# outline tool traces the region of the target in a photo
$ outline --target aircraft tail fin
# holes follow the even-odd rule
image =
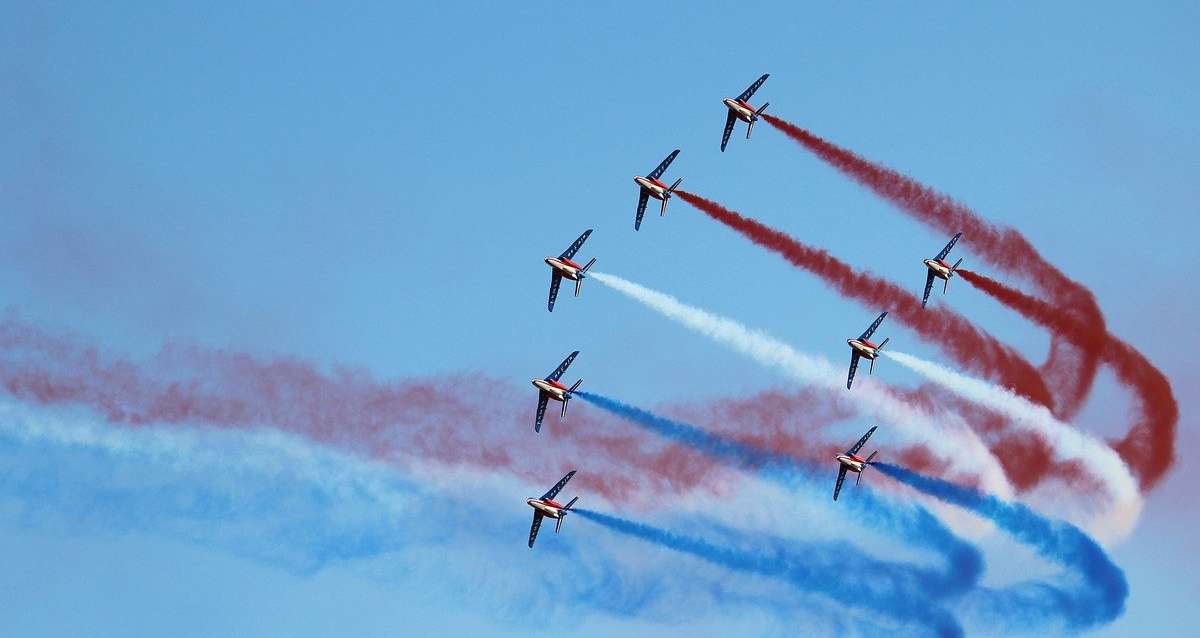
[[[561,418],[565,418],[567,413],[568,404],[570,400],[570,395],[564,395],[562,403],[561,411],[560,416]]]
[[[885,338],[875,349],[876,352],[881,351],[890,339],[891,338]],[[873,370],[877,357],[870,358],[869,374],[873,374]]]
[[[568,393],[574,393],[582,383],[584,379],[580,378],[569,388]]]
[[[962,261],[962,260],[961,256],[950,269],[951,273],[955,272],[959,267]]]
[[[868,457],[865,462],[867,465],[872,464],[873,460],[876,456],[878,453],[877,449],[871,453]]]
[[[562,508],[556,521],[555,533],[560,533],[561,527],[566,515],[579,497],[575,496],[565,507]]]
[[[676,179],[674,183],[672,184],[668,190],[668,192],[673,193],[678,187],[682,181],[682,177]]]
[[[595,257],[591,258],[587,264],[578,272],[581,274],[586,274],[589,269],[593,266],[596,261]]]
[[[769,104],[770,103],[764,103],[755,113],[755,118],[753,119],[756,119],[765,111]]]

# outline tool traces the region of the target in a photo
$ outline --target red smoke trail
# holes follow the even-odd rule
[[[996,380],[1033,401],[1049,406],[1051,402],[1050,395],[1037,370],[1017,353],[952,311],[931,311],[923,309],[914,294],[887,281],[855,269],[824,251],[803,244],[785,234],[702,197],[681,190],[675,192],[679,197],[711,217],[735,230],[755,243],[779,254],[792,264],[816,274],[845,296],[864,302],[874,308],[890,310],[890,315],[942,347],[959,363]]]
[[[531,431],[536,396],[480,374],[382,383],[363,371],[341,368],[326,372],[301,360],[286,358],[263,360],[241,353],[168,346],[144,363],[106,357],[84,342],[52,334],[11,318],[0,320],[0,387],[17,399],[51,406],[83,406],[97,411],[111,422],[134,427],[180,424],[230,428],[272,427],[400,467],[419,459],[505,471],[538,485],[586,460],[588,471],[579,478],[586,489],[610,499],[645,504],[661,494],[677,494],[699,489],[721,493],[733,486],[733,472],[692,449],[648,436],[640,429],[576,401],[566,421],[550,413],[540,436]],[[714,404],[722,417],[712,430],[759,443],[767,449],[820,450],[818,428],[850,416],[831,394],[807,389],[798,393],[769,392]],[[907,448],[906,455],[942,463],[923,448]],[[691,405],[677,408],[707,414],[705,406]],[[774,424],[760,431],[744,424]]]
[[[1103,326],[1104,319],[1091,292],[1066,276],[1043,258],[1021,234],[1011,229],[994,226],[960,203],[894,170],[869,161],[846,149],[837,146],[801,128],[769,114],[763,114],[763,119],[827,163],[919,220],[947,235],[960,232],[976,252],[1003,271],[1018,274],[1039,287],[1053,304],[1082,323]],[[1066,419],[1078,412],[1094,381],[1099,361],[1096,353],[1052,336],[1051,353],[1043,368],[1048,387],[1054,390],[1054,412],[1061,418]]]
[[[1112,368],[1120,381],[1137,391],[1139,416],[1126,436],[1113,446],[1138,477],[1144,491],[1154,487],[1164,476],[1174,462],[1175,432],[1178,419],[1178,406],[1167,378],[1138,351],[1110,334],[1101,326],[1092,326],[1078,321],[1046,303],[1002,284],[976,272],[960,269],[963,278],[977,288],[1025,317],[1069,339],[1083,348],[1095,353]]]

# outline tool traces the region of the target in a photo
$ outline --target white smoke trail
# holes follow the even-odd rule
[[[954,470],[980,476],[984,489],[1006,498],[1012,498],[1013,490],[996,458],[975,434],[960,419],[940,422],[936,427],[932,416],[896,397],[886,387],[863,379],[858,390],[850,394],[841,386],[846,370],[823,358],[806,355],[764,332],[746,327],[735,321],[683,303],[673,297],[610,274],[593,272],[590,276],[600,283],[629,297],[697,332],[748,356],[763,365],[777,369],[798,382],[838,391],[860,409],[897,427],[913,440],[922,443],[950,463]]]
[[[906,353],[893,350],[882,354],[968,400],[1001,413],[1008,417],[1014,426],[1033,433],[1045,440],[1059,461],[1078,460],[1097,478],[1102,481],[1112,502],[1107,512],[1089,524],[1093,533],[1109,543],[1127,538],[1139,516],[1143,504],[1135,480],[1128,467],[1114,450],[1103,442],[1055,418],[1046,407],[1034,404],[1007,389]]]

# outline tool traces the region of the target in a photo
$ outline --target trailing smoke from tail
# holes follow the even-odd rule
[[[672,297],[613,275],[595,272],[590,276],[603,285],[621,293],[705,336],[750,357],[760,364],[777,370],[802,383],[823,387],[842,396],[842,382],[845,371],[824,359],[802,354],[790,346],[760,331],[750,329],[733,320],[687,305]],[[863,392],[854,393],[852,397],[856,405],[873,415],[894,425],[913,439],[927,445],[934,453],[953,462],[955,471],[978,473],[990,491],[1011,495],[1012,489],[997,459],[987,449],[974,433],[961,423],[936,426],[930,415],[904,402],[884,388],[864,383]]]
[[[1066,619],[1068,630],[1078,631],[1110,622],[1121,615],[1129,590],[1123,571],[1115,565],[1098,544],[1079,529],[1065,522],[1046,519],[1022,504],[1014,503],[939,479],[925,476],[885,462],[876,462],[876,467],[886,474],[919,491],[987,518],[1022,542],[1031,546],[1040,555],[1073,571],[1071,580],[1060,587],[1039,583],[1013,591],[1012,595],[995,597],[986,604],[1000,621],[1040,614]]]
[[[1117,451],[1130,465],[1140,480],[1143,489],[1151,489],[1163,478],[1175,460],[1175,440],[1179,409],[1168,379],[1136,349],[1108,333],[1102,324],[1091,325],[1084,323],[1048,304],[976,272],[960,268],[959,273],[968,283],[1029,319],[1097,354],[1111,367],[1120,382],[1135,389],[1138,414],[1137,420],[1126,436],[1115,444]]]
[[[968,400],[996,411],[1008,417],[1014,426],[1036,434],[1048,443],[1058,460],[1080,460],[1103,484],[1112,502],[1110,510],[1092,523],[1097,533],[1110,540],[1122,540],[1131,532],[1140,514],[1142,503],[1136,483],[1127,466],[1113,450],[1102,442],[1058,420],[1043,406],[1035,405],[1008,390],[903,352],[893,350],[882,354]]]
[[[947,195],[938,192],[897,171],[873,162],[823,139],[804,129],[772,115],[764,114],[763,119],[828,164],[920,221],[944,234],[963,232],[967,242],[977,254],[1006,272],[1018,274],[1040,288],[1054,305],[1086,324],[1103,326],[1104,318],[1091,292],[1072,280],[1043,258],[1024,236],[1013,229],[998,227],[980,218],[975,212]],[[1099,360],[1095,353],[1060,340],[1053,340],[1050,358],[1043,367],[1049,388],[1056,391],[1055,413],[1064,418],[1077,412],[1088,394],[1096,374]]]
[[[844,296],[863,302],[873,309],[886,308],[898,320],[945,350],[951,357],[1008,386],[1034,401],[1047,405],[1051,404],[1050,395],[1038,371],[1015,351],[973,325],[959,314],[946,310],[935,313],[925,311],[913,293],[879,277],[858,270],[830,255],[827,251],[806,245],[783,233],[710,200],[685,191],[677,191],[679,197],[710,217],[740,233],[754,243],[778,254],[794,266],[807,270],[818,276]]]
[[[952,615],[934,604],[902,574],[892,574],[896,567],[847,550],[846,545],[802,546],[798,552],[794,543],[772,540],[769,547],[748,551],[731,545],[720,545],[698,537],[673,532],[643,523],[586,509],[575,509],[580,516],[615,532],[634,537],[739,572],[781,580],[803,591],[825,595],[849,607],[884,613],[897,620],[929,627],[938,636],[959,636],[964,633]],[[854,578],[831,578],[829,574],[846,572],[868,574],[872,581],[869,587]],[[745,538],[738,546],[762,542],[762,538]],[[847,559],[861,565],[861,571],[853,564],[846,564]]]
[[[778,452],[769,451],[700,429],[693,425],[664,417],[601,395],[590,393],[579,393],[584,400],[611,413],[622,417],[672,441],[684,444],[701,453],[743,470],[772,478],[791,488],[799,487],[824,492],[829,489],[829,466],[817,466]],[[936,552],[944,556],[947,566],[944,574],[929,574],[923,577],[922,589],[943,596],[960,593],[974,586],[982,571],[982,559],[977,550],[954,535],[931,514],[918,506],[903,506],[880,498],[865,490],[850,500],[843,500],[844,507],[874,526],[885,528],[911,545]]]

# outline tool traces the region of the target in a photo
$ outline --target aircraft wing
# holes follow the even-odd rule
[[[552,312],[559,289],[561,282],[561,274],[556,270],[552,270],[552,278],[550,283],[548,303],[548,310]]]
[[[847,384],[847,389],[850,389],[857,369],[860,357],[859,353],[856,351],[852,351],[852,356],[849,368]]]
[[[639,229],[645,212],[648,200],[649,194],[645,189],[640,189],[640,191],[635,220],[635,230]]]
[[[942,250],[937,255],[934,259],[940,260],[944,259],[951,250],[960,237],[962,233],[961,232],[956,234]]]
[[[565,475],[559,482],[541,497],[542,500],[553,499],[570,480],[575,475],[576,471],[572,470]]]
[[[764,74],[759,78],[742,93],[738,96],[737,100],[743,101],[748,100],[761,86],[768,78],[770,74]]]
[[[876,330],[888,313],[885,310],[858,338],[860,340],[868,339]]]
[[[540,512],[542,511],[534,510],[534,516],[530,530],[528,541],[528,547],[532,548],[536,539],[544,515]]]
[[[652,172],[646,176],[650,179],[658,179],[665,171],[673,161],[680,151],[676,149],[665,158]]]
[[[852,455],[857,453],[865,444],[869,438],[877,428],[877,426],[873,426],[849,450],[847,450],[847,454]]]
[[[559,257],[561,259],[571,259],[583,245],[592,231],[592,229],[588,229],[577,238]]]
[[[935,275],[932,269],[928,270],[927,279],[925,286],[923,295],[922,306],[925,307],[935,278]]]
[[[549,396],[546,392],[539,392],[539,398],[535,421],[535,433],[540,432],[540,428],[542,424],[547,407]]]
[[[846,474],[848,468],[844,465],[840,465],[839,471],[833,495],[833,500],[836,501],[842,487]],[[532,535],[531,537],[531,545],[532,547]],[[535,529],[536,527],[536,520],[535,522]],[[536,534],[536,528],[534,532]]]
[[[579,351],[574,351],[566,357],[558,367],[545,378],[545,380],[552,381],[557,381],[565,372],[569,367],[574,359],[579,353]]]
[[[733,130],[736,120],[736,114],[731,110],[729,110],[726,121],[720,148],[723,153]]]

